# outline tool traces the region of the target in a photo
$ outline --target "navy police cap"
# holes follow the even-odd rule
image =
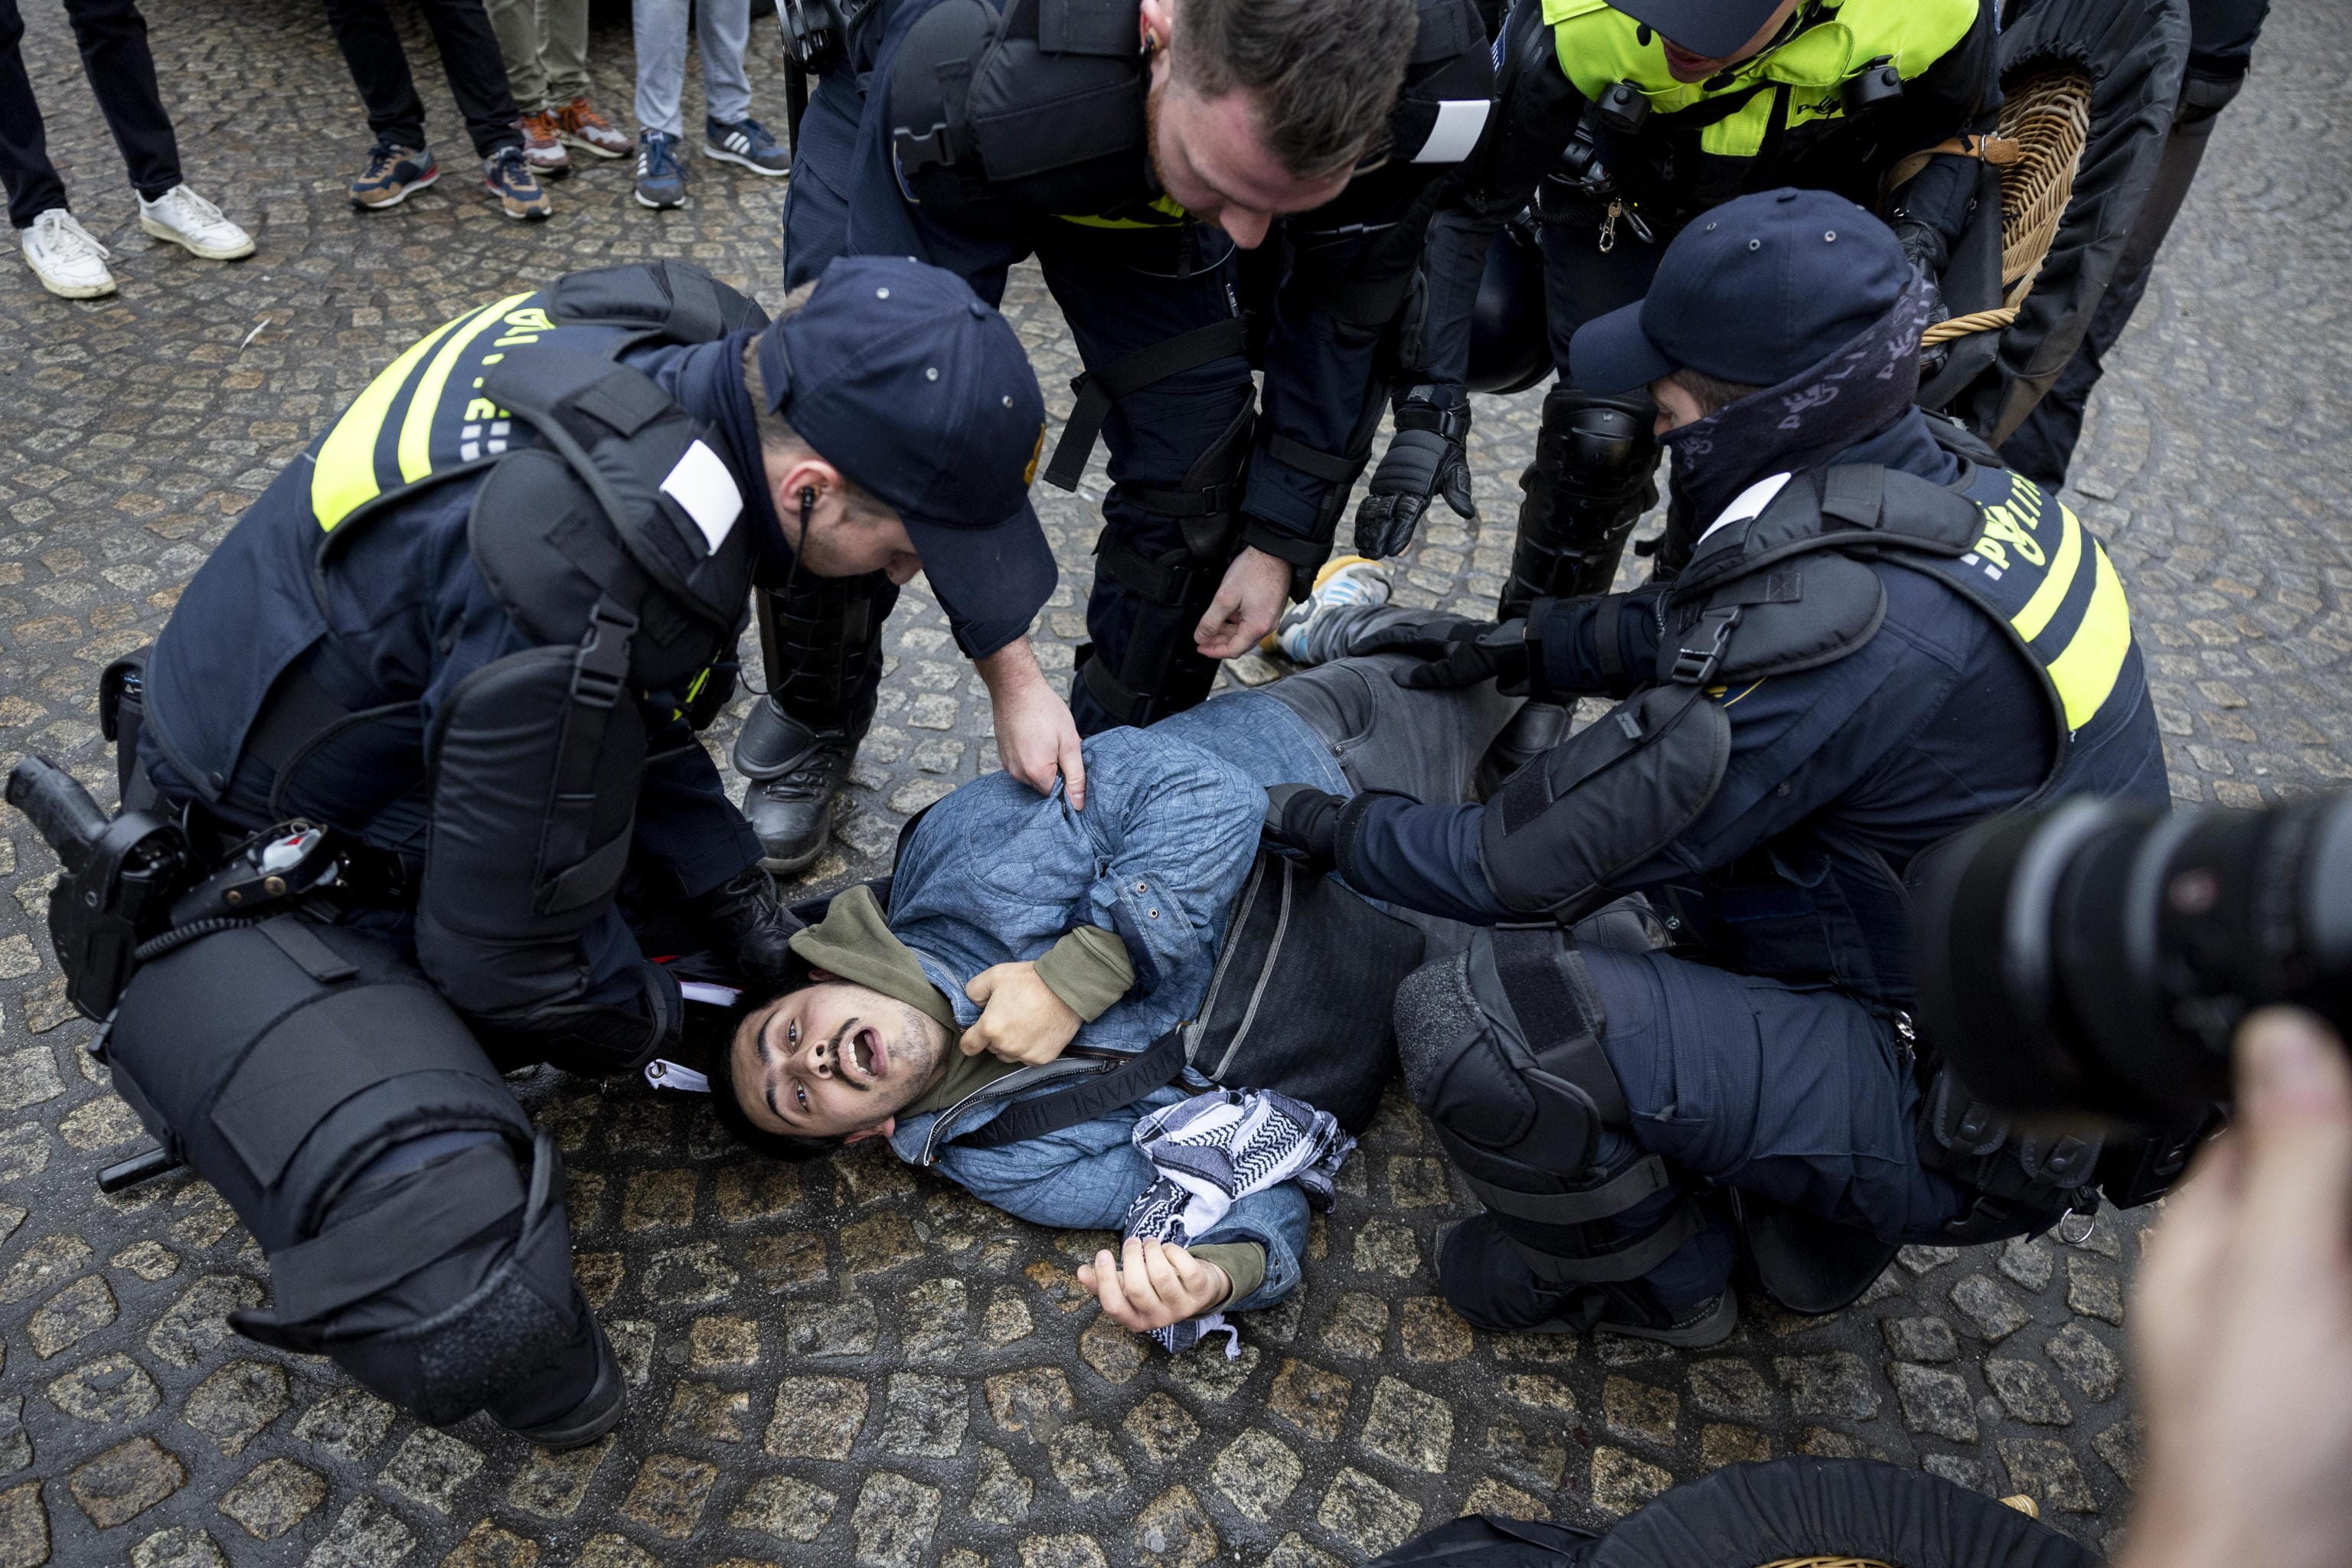
[[[1575,332],[1570,346],[1570,377],[1578,389],[1601,396],[1634,391],[1680,367],[1759,388],[1776,385],[1827,357],[1891,310],[1915,275],[1892,230],[1854,203],[1825,192],[1789,188],[1743,196],[1705,212],[1668,245],[1644,299],[1587,322]]]
[[[1025,624],[1051,594],[1055,579],[1055,560],[1028,498],[1046,428],[1040,386],[1014,330],[957,275],[908,258],[842,257],[827,264],[806,303],[761,334],[759,363],[769,402],[824,459],[899,513],[934,590],[955,620]]]

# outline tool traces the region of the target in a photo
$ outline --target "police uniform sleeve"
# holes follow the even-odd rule
[[[1890,112],[1897,118],[1882,141],[1895,155],[1927,148],[1955,137],[1991,134],[1997,129],[2002,102],[1997,29],[1989,2],[1962,38],[1924,71],[1906,81],[1903,101]],[[1888,195],[1887,215],[1899,232],[1915,224],[1935,238],[1919,258],[1938,274],[1969,220],[1982,164],[1972,157],[1938,153],[1916,174]]]
[[[1943,711],[1960,676],[1953,656],[1934,647],[1937,618],[1976,614],[1931,586],[1902,595],[1910,574],[1894,574],[1886,628],[1856,653],[1834,664],[1709,692],[1700,700],[1718,704],[1728,721],[1729,751],[1718,782],[1662,847],[1623,798],[1570,789],[1551,803],[1543,815],[1562,814],[1544,837],[1574,841],[1587,859],[1611,865],[1607,890],[1612,897],[1721,867],[1836,801]],[[1518,836],[1508,819],[1509,784],[1486,806],[1428,806],[1393,796],[1358,796],[1343,812],[1337,847],[1339,873],[1360,892],[1449,918],[1485,923],[1546,913],[1546,900],[1529,899],[1529,889],[1547,886],[1533,836],[1512,845],[1509,868],[1488,863],[1496,850],[1487,816],[1503,810],[1506,843]],[[1628,702],[1596,720],[1592,728],[1654,722],[1654,711]],[[2044,716],[2032,710],[2019,722],[2039,727]],[[1621,857],[1609,852],[1612,842],[1630,846]],[[1549,754],[1528,764],[1544,769]]]
[[[1326,557],[1346,496],[1368,458],[1386,387],[1375,369],[1383,336],[1399,316],[1410,290],[1437,182],[1431,169],[1402,163],[1360,176],[1337,200],[1284,224],[1286,277],[1273,301],[1265,356],[1264,416],[1244,494],[1243,542],[1299,565],[1317,565]]]
[[[641,855],[664,869],[669,885],[664,891],[688,900],[722,885],[760,861],[761,852],[756,835],[727,795],[714,761],[682,716],[657,731],[640,786],[635,834]]]
[[[682,1015],[675,979],[646,960],[613,903],[633,843],[636,804],[647,757],[646,726],[635,702],[614,702],[584,779],[564,778],[575,647],[535,645],[516,627],[478,574],[459,574],[423,703],[431,795],[416,914],[417,961],[436,987],[464,1016],[494,1056],[508,1062],[544,1060],[586,1073],[628,1070],[670,1042]]]
[[[1425,292],[1419,339],[1403,346],[1411,380],[1460,384],[1466,381],[1473,311],[1490,246],[1507,220],[1526,206],[1572,137],[1586,102],[1559,69],[1539,5],[1523,4],[1511,6],[1496,52],[1498,106],[1473,155],[1447,177],[1427,232],[1422,265]]]

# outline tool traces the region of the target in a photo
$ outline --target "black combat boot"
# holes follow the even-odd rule
[[[1523,493],[1511,573],[1499,599],[1498,619],[1524,616],[1535,598],[1603,595],[1611,590],[1626,541],[1643,512],[1656,500],[1654,410],[1646,394],[1602,398],[1556,384],[1546,397],[1536,457],[1519,479]],[[1570,707],[1539,702],[1526,705],[1492,743],[1477,772],[1476,787],[1485,797],[1522,765],[1567,737]]]
[[[898,592],[879,573],[854,578],[821,578],[798,574],[784,592],[755,595],[769,693],[747,716],[731,754],[734,769],[752,781],[743,809],[762,847],[762,867],[780,875],[798,874],[816,859],[832,828],[836,801],[873,715],[881,661],[881,628]]]

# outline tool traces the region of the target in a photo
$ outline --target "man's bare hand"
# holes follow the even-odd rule
[[[1099,1250],[1093,1263],[1081,1265],[1076,1273],[1081,1286],[1095,1292],[1105,1314],[1129,1330],[1146,1331],[1179,1322],[1215,1309],[1225,1300],[1233,1285],[1221,1267],[1198,1258],[1181,1245],[1129,1237],[1118,1259],[1108,1249]]]
[[[1041,795],[1049,793],[1057,775],[1063,780],[1073,810],[1084,809],[1086,781],[1080,740],[1066,700],[1045,681],[1027,637],[1021,637],[975,664],[991,694],[993,722],[1000,757],[1007,772]]]
[[[1227,568],[1215,597],[1195,631],[1196,649],[1205,657],[1220,659],[1231,658],[1251,650],[1274,626],[1286,603],[1291,572],[1290,564],[1253,547],[1244,549]]]
[[[961,1037],[960,1048],[967,1057],[987,1051],[1006,1061],[1040,1065],[1056,1059],[1075,1037],[1083,1021],[1037,973],[1034,963],[1018,962],[994,965],[973,978],[965,987],[968,997],[983,1005],[981,1017]]]
[[[2352,1073],[2342,1042],[2309,1014],[2277,1008],[2256,1015],[2239,1032],[2235,1127],[2200,1154],[2191,1176],[2168,1201],[2146,1252],[2132,1305],[2135,1352],[2149,1455],[2124,1568],[2187,1568],[2220,1563],[2260,1563],[2265,1568],[2338,1568],[2352,1531]]]

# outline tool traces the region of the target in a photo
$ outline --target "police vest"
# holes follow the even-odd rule
[[[2074,792],[2111,792],[2157,744],[2122,584],[2105,552],[2073,513],[2022,476],[1979,466],[1960,491],[1874,465],[1845,465],[1795,475],[1758,515],[1706,535],[1665,600],[1655,682],[1510,778],[1483,814],[1481,859],[1499,896],[1514,910],[1571,922],[1622,893],[1619,881],[1686,831],[1718,791],[1731,751],[1726,695],[1756,681],[1824,666],[1851,656],[1879,632],[1886,590],[1871,561],[1884,558],[1934,574],[1993,622],[2039,674],[2059,739],[2053,763],[2029,805]],[[1900,1006],[1909,1002],[1908,943],[1897,868],[1874,868],[1854,887],[1792,875],[1778,860],[1765,876],[1780,906],[1728,924],[1734,949],[1712,956],[1738,971],[1829,983]]]
[[[378,778],[374,799],[350,802],[338,825],[362,831],[372,813],[421,786],[425,740],[414,702],[352,714],[310,675],[306,655],[330,642],[325,585],[350,545],[368,530],[400,527],[403,507],[432,488],[469,477],[478,483],[467,534],[472,563],[520,627],[541,643],[577,647],[572,697],[583,715],[658,693],[683,698],[731,647],[743,621],[756,546],[739,519],[741,492],[697,424],[648,378],[614,359],[643,342],[702,342],[766,321],[758,305],[688,266],[656,262],[580,272],[472,310],[421,339],[382,372],[223,541],[160,638],[149,669],[147,725],[172,767],[206,802],[218,804],[242,753],[251,752],[284,777],[333,750],[337,778]],[[586,745],[599,726],[583,721],[566,743]]]
[[[1787,41],[1700,83],[1678,82],[1667,68],[1662,42],[1653,29],[1601,0],[1540,0],[1561,71],[1589,102],[1620,83],[1629,83],[1646,101],[1650,111],[1638,138],[1649,146],[1696,132],[1696,151],[1707,160],[1737,160],[1733,165],[1675,171],[1611,166],[1638,184],[1644,174],[1661,174],[1709,205],[1752,183],[1744,165],[1761,157],[1784,169],[1797,148],[1850,120],[1846,87],[1875,63],[1890,64],[1906,80],[1916,78],[1964,40],[1979,21],[1979,0],[1816,0],[1804,14],[1811,19]],[[1667,225],[1679,221],[1675,211],[1654,215]],[[1884,163],[1912,150],[1892,148]]]
[[[1039,217],[1058,216],[1095,226],[1161,226],[1182,223],[1183,211],[1160,193],[1150,169],[1145,107],[1149,73],[1139,48],[1139,0],[1008,0],[1000,10],[984,0],[941,0],[908,26],[882,91],[899,184],[907,198],[946,224],[977,232],[1007,234]],[[1419,33],[1384,146],[1373,153],[1397,163],[1452,163],[1467,156],[1486,120],[1493,87],[1484,29],[1473,0],[1419,0]]]

